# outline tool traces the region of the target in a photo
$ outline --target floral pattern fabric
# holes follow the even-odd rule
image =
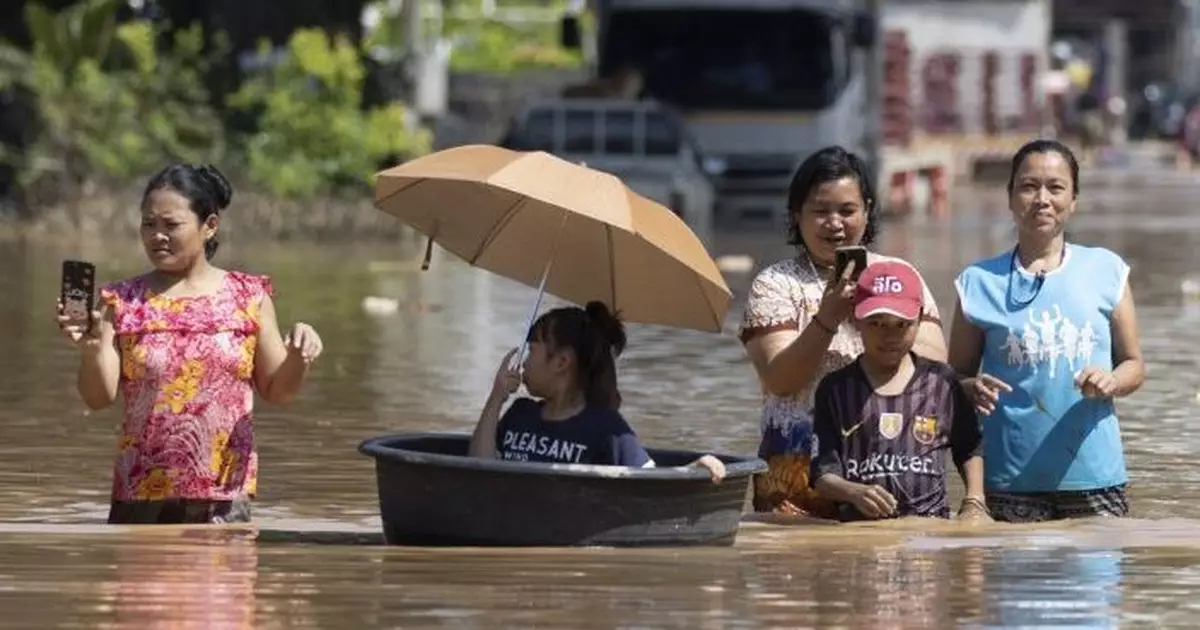
[[[252,415],[254,394],[253,377],[258,338],[260,309],[264,298],[273,294],[272,282],[265,277],[227,271],[218,291],[211,295],[174,298],[153,293],[143,277],[117,282],[102,289],[101,298],[111,309],[121,357],[120,385],[124,400],[124,418],[113,481],[113,501],[156,501],[172,499],[231,501],[254,496],[258,470]]]
[[[863,350],[861,337],[853,322],[848,319],[840,324],[810,385],[793,396],[777,396],[764,389],[760,423],[762,436],[758,453],[769,465],[769,473],[756,477],[755,500],[756,510],[785,499],[797,506],[817,512],[825,512],[830,506],[819,500],[809,487],[809,468],[811,455],[815,448],[811,412],[816,386],[824,376],[853,362]],[[752,283],[738,335],[744,343],[756,336],[783,330],[803,331],[818,311],[827,284],[806,257],[782,260],[762,270]],[[940,320],[940,313],[928,286],[924,285],[925,319]],[[868,263],[903,260],[868,252]]]

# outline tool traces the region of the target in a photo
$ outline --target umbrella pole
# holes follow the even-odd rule
[[[546,283],[559,249],[561,233],[570,214],[564,211],[560,225],[554,239],[551,254],[546,263],[539,285],[533,309],[529,317],[519,346],[519,350],[514,360],[516,364],[511,366],[515,369],[520,370],[524,360],[524,356],[528,348],[528,335],[534,324],[544,296]]]
[[[554,258],[551,257],[544,270],[533,309],[527,321],[521,341],[519,346],[520,350],[514,359],[515,363],[514,368],[520,370],[524,360],[524,356],[528,348],[528,336],[536,319],[544,293],[545,284],[553,264]]]

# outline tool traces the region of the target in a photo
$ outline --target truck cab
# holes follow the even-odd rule
[[[876,37],[878,0],[591,0],[588,5],[598,24],[592,44],[595,82],[636,86],[640,98],[649,98],[677,109],[690,135],[695,138],[704,168],[715,184],[718,218],[776,220],[785,212],[786,190],[792,174],[807,154],[836,143],[860,154],[874,168],[878,168],[878,60],[873,50]],[[564,46],[585,46],[577,20],[567,15],[562,25]]]
[[[706,246],[711,246],[714,191],[708,176],[703,172],[695,145],[676,112],[655,102],[597,98],[563,98],[536,100],[526,104],[515,116],[501,144],[507,148],[524,151],[538,150],[617,176],[632,190],[667,207],[680,216]]]

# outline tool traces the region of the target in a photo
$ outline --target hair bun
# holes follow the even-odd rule
[[[223,210],[229,206],[233,195],[233,190],[231,185],[225,176],[214,166],[210,164],[206,164],[196,168],[199,175],[211,185],[219,209]]]
[[[627,341],[623,323],[619,318],[619,314],[611,312],[607,305],[599,301],[590,301],[585,305],[585,310],[591,323],[599,328],[602,337],[610,347],[614,357],[619,355],[623,352]]]

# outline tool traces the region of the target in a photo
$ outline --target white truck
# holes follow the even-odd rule
[[[697,149],[676,112],[653,101],[645,100],[571,98],[567,99],[540,99],[526,103],[513,119],[501,144],[506,147],[524,151],[540,150],[617,176],[634,191],[661,204],[676,213],[707,246],[711,246],[715,192],[709,178],[702,170]]]
[[[716,218],[720,223],[754,220],[782,221],[789,178],[805,156],[822,147],[837,143],[861,155],[879,173],[879,109],[880,61],[877,49],[879,0],[588,0],[588,9],[597,20],[596,41],[583,42],[577,16],[569,14],[562,19],[562,44],[570,48],[585,46],[593,50],[595,82],[575,89],[576,96],[593,97],[607,92],[618,98],[650,98],[678,109],[701,154],[701,162],[716,189]]]

